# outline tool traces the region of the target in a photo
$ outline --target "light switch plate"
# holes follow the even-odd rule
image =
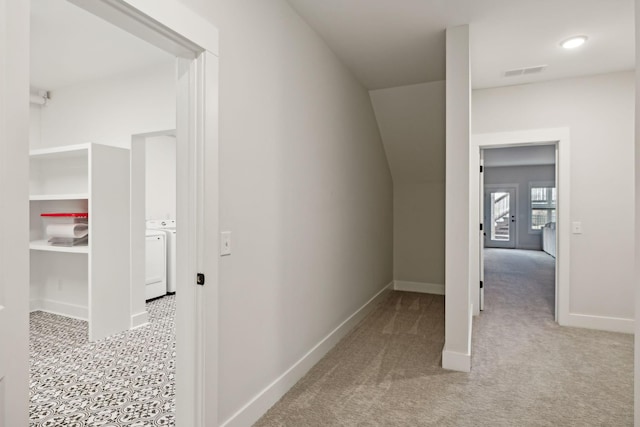
[[[221,232],[220,245],[220,255],[223,256],[231,255],[231,232],[229,231],[224,231],[226,232]]]
[[[582,226],[581,222],[577,221],[576,221],[572,223],[572,233],[575,234],[581,234],[583,233]]]

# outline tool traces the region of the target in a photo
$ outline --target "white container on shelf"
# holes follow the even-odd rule
[[[40,214],[43,221],[44,234],[49,245],[66,247],[81,246],[88,246],[88,212],[48,212]]]

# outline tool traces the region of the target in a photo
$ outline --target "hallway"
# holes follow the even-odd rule
[[[554,260],[542,252],[492,249],[486,251],[486,310],[474,320],[472,373],[468,374],[443,370],[440,366],[441,349],[444,344],[444,300],[442,296],[402,292],[394,292],[323,359],[264,416],[258,421],[257,426],[514,426],[568,426],[633,425],[633,335],[560,327],[553,321],[553,300]]]

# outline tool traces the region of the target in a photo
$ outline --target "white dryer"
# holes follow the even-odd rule
[[[165,233],[166,237],[167,255],[166,253],[167,263],[167,294],[175,294],[176,290],[176,258],[177,236],[176,220],[147,220],[146,225],[147,229],[152,230],[161,231]]]
[[[145,299],[149,300],[166,295],[167,291],[166,244],[166,235],[163,231],[147,229],[146,234],[145,265]]]

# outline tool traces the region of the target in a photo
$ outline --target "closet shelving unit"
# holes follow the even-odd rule
[[[94,341],[128,329],[131,323],[130,308],[130,289],[129,150],[97,144],[83,144],[34,150],[30,151],[30,233],[31,265],[31,309],[46,311],[89,321],[89,340]],[[61,247],[48,244],[41,215],[46,213],[74,212],[89,212],[89,243],[85,246]]]

